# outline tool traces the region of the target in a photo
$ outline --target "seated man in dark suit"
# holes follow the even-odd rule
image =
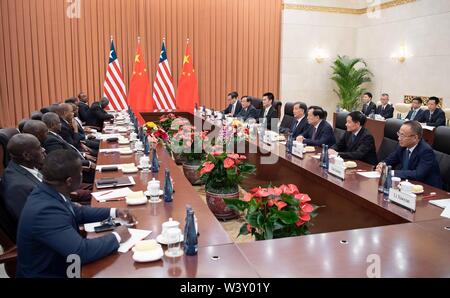
[[[300,135],[304,134],[309,130],[310,126],[308,122],[306,114],[307,114],[308,109],[305,103],[301,102],[296,102],[293,106],[293,111],[294,119],[292,123],[292,127],[290,129],[290,133],[292,133],[292,136],[294,140]]]
[[[82,136],[78,132],[78,125],[76,125],[76,121],[74,124],[74,115],[72,111],[72,108],[70,104],[64,103],[65,104],[60,104],[58,108],[55,112],[60,118],[61,126],[61,130],[59,134],[65,141],[74,146],[79,150],[82,150],[80,142]]]
[[[11,159],[3,174],[1,189],[6,209],[11,216],[17,226],[22,210],[27,198],[34,188],[42,182],[42,176],[40,172],[44,159],[44,150],[36,137],[30,134],[23,133],[15,135],[8,141],[7,149]]]
[[[230,103],[226,109],[223,112],[224,115],[228,115],[233,117],[237,117],[237,116],[240,112],[242,108],[241,102],[239,101],[238,96],[239,96],[237,92],[235,91],[231,92],[227,95],[227,101],[230,102]]]
[[[278,127],[278,123],[277,112],[273,107],[274,96],[272,92],[268,92],[264,94],[263,93],[263,97],[262,101],[263,105],[263,109],[260,112],[259,118],[259,123],[267,129],[273,131],[277,131]]]
[[[383,93],[380,99],[381,103],[382,104],[378,106],[375,113],[381,116],[385,119],[388,119],[393,118],[394,107],[390,104],[389,103],[389,96],[387,93]]]
[[[93,155],[96,156],[98,153],[99,148],[100,144],[100,140],[95,139],[95,135],[92,135],[92,129],[88,127],[83,127],[82,121],[78,118],[79,114],[78,115],[79,110],[78,106],[74,104],[71,104],[72,110],[74,117],[74,126],[77,126],[78,130],[78,133],[80,137],[80,142],[90,148]]]
[[[92,181],[95,174],[95,163],[89,163],[89,161],[82,161],[86,164],[84,169],[85,173],[83,180],[87,183],[83,183],[79,189],[73,194],[77,201],[84,204],[89,204],[91,199]],[[41,146],[45,148],[49,134],[48,129],[45,123],[41,121],[29,120],[26,124],[24,128],[24,132],[32,135],[36,137],[40,142]],[[72,150],[75,152],[69,144],[64,141],[64,140],[57,138],[56,142],[59,140],[63,140],[56,144],[59,146],[54,145],[48,146],[49,150],[55,150],[59,149]],[[57,116],[53,118],[58,119]],[[51,113],[50,115],[55,114]],[[49,116],[45,116],[46,118]]]
[[[439,108],[437,106],[439,103],[439,98],[435,97],[430,97],[427,104],[429,110],[425,110],[420,120],[417,120],[422,123],[426,123],[427,126],[432,126],[436,127],[441,126],[445,126],[445,113]]]
[[[99,103],[93,103],[89,111],[89,114],[88,119],[86,122],[87,125],[93,126],[97,127],[102,130],[104,126],[104,122],[108,120],[112,119],[115,117],[113,115],[109,114],[104,110],[109,104],[109,100],[105,97],[101,99]]]
[[[51,153],[51,152],[59,149],[63,149],[75,152],[80,158],[82,162],[83,167],[86,169],[84,177],[84,181],[87,183],[92,183],[95,175],[95,171],[96,163],[95,165],[96,158],[86,153],[81,152],[74,146],[65,141],[59,134],[61,128],[61,124],[60,119],[57,114],[50,112],[43,115],[43,121],[46,125],[48,129],[48,134],[46,139],[43,144],[43,146],[46,150],[47,153]]]
[[[241,118],[244,122],[248,120],[248,119],[252,119],[256,120],[257,119],[259,115],[259,111],[252,105],[252,98],[249,96],[243,96],[241,99],[241,103],[242,107],[241,111],[238,113],[236,117]]]
[[[376,104],[372,102],[372,98],[373,98],[372,94],[369,92],[367,92],[363,94],[362,98],[363,106],[361,112],[367,116],[368,116],[371,114],[375,114],[376,110]]]
[[[324,110],[318,107],[309,107],[307,119],[310,127],[304,134],[297,137],[296,140],[304,143],[311,146],[319,146],[326,145],[331,146],[335,144],[336,140],[334,134],[333,129],[329,123],[325,120],[326,114]]]
[[[387,157],[384,162],[388,165],[392,166],[395,170],[393,176],[405,179],[409,179],[419,181],[438,188],[442,188],[443,184],[440,174],[440,169],[433,150],[422,138],[423,129],[420,123],[416,121],[406,121],[401,127],[398,133],[399,139],[399,145],[396,150]],[[379,164],[376,169],[381,172],[381,167]]]
[[[345,159],[359,160],[373,165],[377,165],[377,158],[374,138],[368,130],[364,127],[366,120],[366,116],[357,110],[353,112],[349,113],[346,119],[346,126],[347,130],[343,138],[329,149],[329,154],[337,155],[338,154]]]
[[[80,235],[79,225],[92,222],[102,221],[110,217],[118,217],[132,223],[134,219],[128,210],[104,208],[93,208],[72,203],[69,197],[70,193],[78,188],[82,180],[81,163],[76,153],[65,150],[56,150],[48,155],[42,167],[43,181],[30,195],[23,209],[18,228],[17,241],[18,256],[17,263],[17,277],[67,277],[67,267],[73,263],[68,262],[68,255],[77,255],[80,259],[82,265],[95,261],[117,251],[119,244],[126,241],[131,237],[127,227],[123,226],[116,228],[114,232],[92,239],[85,239]]]
[[[423,102],[421,97],[416,97],[412,100],[411,105],[411,109],[408,113],[406,117],[407,120],[413,120],[417,121],[421,120],[424,112],[425,111],[421,109]]]
[[[78,101],[79,111],[79,117],[82,122],[85,123],[88,121],[89,115],[89,101],[87,95],[83,92],[82,92],[78,95],[79,103]]]

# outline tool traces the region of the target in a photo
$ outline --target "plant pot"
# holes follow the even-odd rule
[[[186,162],[185,156],[184,158],[181,154],[175,153],[173,153],[174,160],[177,165],[181,165],[185,162]]]
[[[198,170],[198,169],[200,165],[200,161],[195,161],[193,162],[187,162],[183,163],[183,171],[185,176],[189,181],[192,185],[201,185],[203,184],[200,179],[200,174]]]
[[[237,210],[231,209],[228,207],[224,201],[224,199],[239,199],[239,190],[231,193],[217,193],[210,190],[206,190],[206,198],[207,204],[210,209],[215,216],[220,220],[228,220],[236,218],[240,215]]]

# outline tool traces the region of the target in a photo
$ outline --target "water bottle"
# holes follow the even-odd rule
[[[391,187],[392,183],[392,166],[388,166],[387,169],[387,173],[386,178],[383,189],[383,193],[388,196],[389,195],[389,191]]]
[[[286,149],[287,153],[292,154],[293,141],[293,137],[292,133],[289,133],[288,138],[287,137]]]
[[[401,119],[401,113],[397,113],[397,119]]]
[[[329,165],[329,160],[328,149],[328,145],[323,145],[322,153],[321,157],[322,161],[321,166],[323,168],[328,169]]]
[[[164,195],[163,195],[165,203],[166,202],[172,202],[173,200],[173,188],[170,173],[170,171],[167,167],[165,171],[164,191]]]
[[[152,154],[152,164],[151,169],[152,173],[156,173],[159,172],[159,162],[157,156],[156,149],[153,149]]]
[[[188,220],[189,212],[192,208],[192,206],[188,204],[186,206],[186,215],[185,220],[184,235],[184,239],[187,239],[188,225]]]
[[[381,162],[383,163],[380,163],[381,171],[381,173],[378,184],[378,192],[384,193],[384,186],[386,181],[387,175],[387,166],[385,162]]]
[[[150,151],[150,145],[148,140],[148,136],[144,136],[144,153],[147,157],[149,155]]]
[[[187,218],[186,227],[185,231],[186,237],[184,240],[184,250],[185,254],[189,256],[196,255],[198,250],[198,239],[197,232],[195,226],[194,210],[192,208],[188,210],[187,211]]]

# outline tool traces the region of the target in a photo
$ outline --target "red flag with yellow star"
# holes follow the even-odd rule
[[[193,112],[195,104],[198,103],[198,90],[196,74],[193,65],[193,61],[192,57],[190,53],[190,45],[188,40],[186,49],[185,54],[183,60],[183,68],[181,76],[178,85],[176,100],[177,111],[182,111]]]
[[[128,98],[129,104],[135,113],[135,114],[140,115],[140,112],[145,112],[153,111],[153,106],[152,99],[151,88],[148,76],[148,72],[146,68],[142,51],[140,40],[138,38],[138,42],[136,54],[134,60],[135,63],[132,77],[130,83],[129,94]],[[141,120],[140,118],[138,115],[138,119]]]

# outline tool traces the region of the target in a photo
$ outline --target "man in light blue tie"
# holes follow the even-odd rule
[[[411,109],[406,117],[406,119],[420,121],[422,117],[423,112],[424,112],[421,108],[423,102],[421,97],[416,97],[412,100],[411,105]]]

